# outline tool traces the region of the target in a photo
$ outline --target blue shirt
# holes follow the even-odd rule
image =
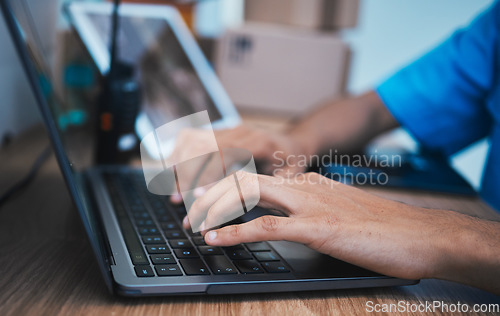
[[[492,6],[480,15],[466,28],[457,31],[446,41],[410,65],[401,70],[380,85],[376,90],[380,97],[398,122],[403,126],[425,147],[448,156],[485,137],[489,137],[491,144],[481,184],[480,194],[484,200],[500,211],[500,38],[500,1],[496,1]]]

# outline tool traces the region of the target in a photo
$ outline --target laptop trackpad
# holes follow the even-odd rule
[[[377,276],[378,274],[347,263],[333,258],[327,255],[322,254],[307,247],[301,244],[284,241],[272,241],[274,242],[269,242],[273,247],[285,260],[291,267],[295,275],[310,278],[339,277],[356,277]]]

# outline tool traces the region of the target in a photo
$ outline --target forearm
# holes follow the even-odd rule
[[[314,112],[309,116],[299,122],[291,129],[290,134],[298,143],[300,143],[304,153],[309,155],[321,152],[328,149],[336,149],[340,152],[347,152],[359,149],[375,136],[398,126],[397,122],[394,119],[378,96],[373,90],[360,96],[348,98],[330,103]]]
[[[437,265],[434,277],[466,284],[487,290],[500,295],[500,223],[496,222],[483,220],[459,214],[456,214],[448,227],[443,227],[444,237],[448,243],[447,249],[443,255],[440,264]]]

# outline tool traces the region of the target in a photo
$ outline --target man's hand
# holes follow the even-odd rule
[[[299,166],[291,161],[287,164],[283,162],[287,157],[291,157],[295,158],[302,153],[301,145],[290,136],[284,133],[267,131],[249,127],[244,125],[231,129],[214,131],[218,146],[223,154],[225,149],[232,148],[241,148],[250,151],[260,168],[260,172],[268,174],[276,173],[278,175],[294,175],[303,171],[304,167]],[[223,161],[218,153],[213,155],[207,155],[207,160],[200,159],[192,161],[190,165],[191,173],[185,175],[183,180],[189,182],[193,182],[191,186],[196,187],[196,182],[203,184],[211,183],[217,181],[223,163],[227,166],[237,163],[238,157],[233,157],[229,155],[223,155]],[[169,159],[175,161],[184,161],[184,157],[190,157],[190,151],[203,152],[203,146],[208,143],[206,139],[211,137],[211,131],[199,129],[187,129],[181,133],[176,141],[176,146]],[[179,203],[183,200],[180,195],[175,195],[170,199],[175,203]],[[204,193],[200,190],[200,194]]]
[[[228,246],[241,243],[271,240],[288,240],[304,244],[318,251],[365,268],[384,274],[407,279],[440,278],[466,283],[498,292],[500,280],[500,223],[479,220],[452,211],[432,210],[407,205],[374,196],[356,188],[344,185],[313,173],[304,174],[288,179],[239,172],[237,176],[242,191],[251,192],[257,182],[260,193],[260,206],[281,211],[289,217],[264,216],[244,224],[229,226],[208,232],[204,231],[207,244],[215,246]],[[204,227],[209,229],[217,219],[240,203],[239,194],[231,194],[230,190],[234,190],[230,180],[226,179],[217,184],[195,202],[189,212],[189,218],[197,220],[205,218]],[[189,229],[189,220],[185,218],[184,226]]]

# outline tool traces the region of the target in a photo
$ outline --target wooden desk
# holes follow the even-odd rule
[[[0,315],[201,315],[224,314],[264,315],[268,314],[287,315],[304,315],[325,314],[348,315],[365,314],[366,302],[389,304],[404,300],[410,303],[438,300],[447,303],[500,303],[500,297],[469,287],[439,280],[425,280],[415,286],[372,289],[342,290],[269,294],[148,298],[134,299],[114,296],[108,293],[95,261],[79,218],[69,196],[53,155],[30,186],[0,208]],[[48,143],[46,134],[39,128],[24,134],[8,147],[0,150],[0,193],[4,191],[26,174],[32,162]],[[372,190],[377,194],[408,203],[424,206],[458,210],[490,219],[500,219],[498,215],[477,199],[401,191]]]

